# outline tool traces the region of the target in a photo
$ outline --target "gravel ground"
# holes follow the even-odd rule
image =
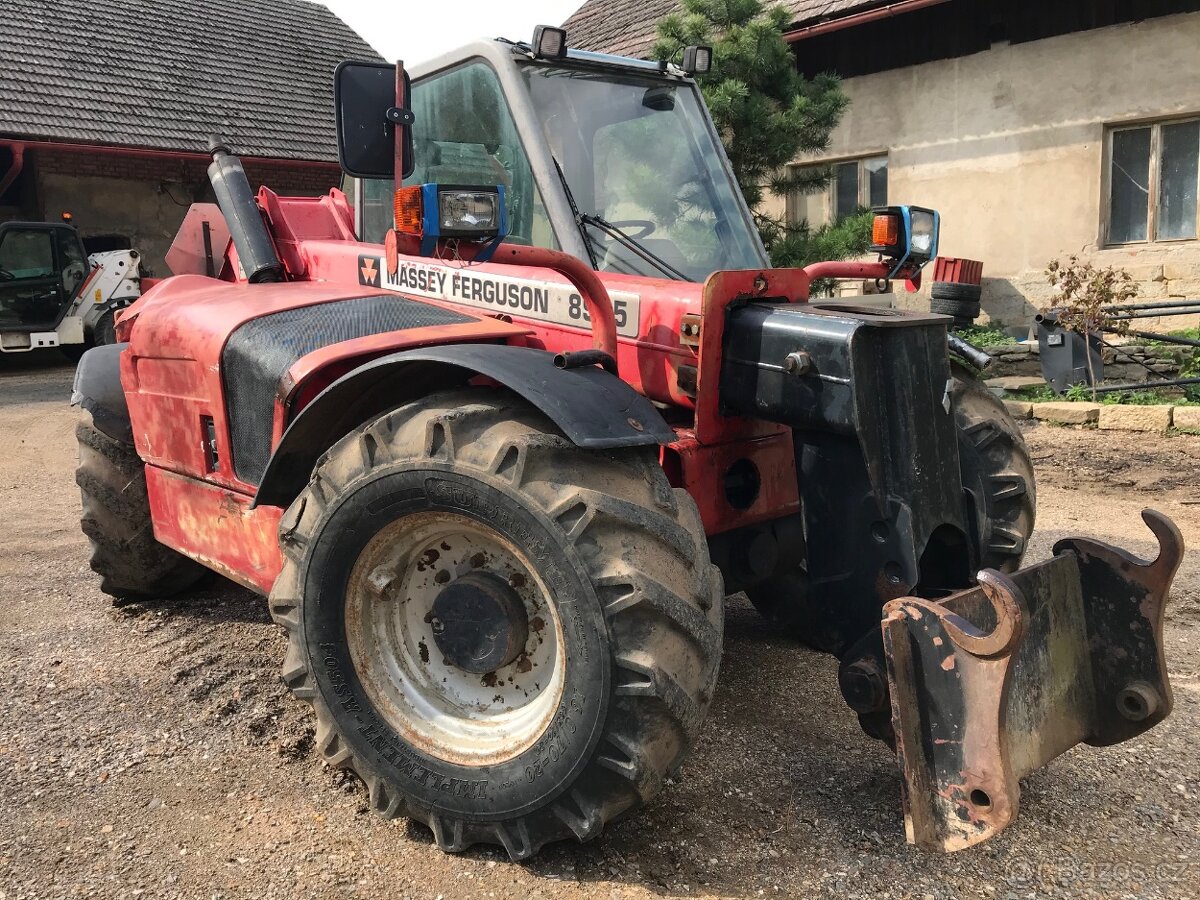
[[[358,783],[316,762],[307,710],[286,695],[277,674],[285,643],[259,599],[234,587],[214,587],[156,607],[111,607],[87,566],[74,479],[73,411],[66,407],[72,371],[56,359],[0,358],[0,898],[121,897],[605,898],[688,897],[1200,897],[1200,651],[1200,563],[1190,554],[1178,579],[1166,637],[1177,706],[1174,717],[1138,740],[1110,749],[1078,748],[1024,782],[1021,820],[1000,837],[976,849],[943,857],[916,852],[904,844],[896,766],[885,747],[866,738],[836,692],[834,663],[774,635],[744,602],[731,601],[721,682],[703,738],[674,784],[649,808],[585,846],[563,844],[548,848],[531,863],[516,866],[491,849],[444,856],[423,828],[370,815]],[[1040,473],[1039,527],[1029,559],[1044,558],[1054,540],[1068,533],[1089,533],[1147,554],[1153,548],[1136,512],[1150,502],[1176,519],[1193,545],[1200,537],[1200,437],[1163,438],[1039,427],[1027,433]]]

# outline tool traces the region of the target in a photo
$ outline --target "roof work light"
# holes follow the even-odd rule
[[[870,251],[895,262],[894,268],[888,277],[894,278],[900,275],[910,277],[918,272],[937,255],[940,224],[940,215],[934,210],[912,206],[875,208]]]
[[[690,75],[705,74],[711,70],[713,52],[711,46],[685,46],[681,68]]]
[[[535,29],[532,44],[533,53],[539,59],[560,60],[566,57],[568,48],[567,41],[567,32],[563,29],[550,26],[539,25]]]
[[[474,258],[480,262],[490,259],[499,243],[508,234],[508,225],[504,186],[461,186],[431,183],[401,188],[394,195],[395,229],[401,233],[420,237],[422,256],[432,256],[438,240],[450,238],[487,243]]]

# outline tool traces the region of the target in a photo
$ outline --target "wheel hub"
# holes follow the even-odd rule
[[[556,600],[521,548],[485,523],[451,512],[409,514],[383,527],[363,549],[353,567],[346,588],[345,613],[347,644],[358,678],[372,705],[389,725],[420,751],[460,765],[488,765],[515,757],[536,742],[553,720],[563,692],[566,660]]]
[[[504,579],[490,572],[475,571],[465,574],[442,589],[434,599],[432,627],[435,644],[450,663],[468,672],[481,675],[495,671],[513,662],[525,648],[529,635],[528,616],[520,596]]]

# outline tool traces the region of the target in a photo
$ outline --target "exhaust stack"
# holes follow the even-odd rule
[[[280,282],[284,277],[284,270],[256,203],[241,162],[221,140],[215,136],[210,139],[209,148],[214,160],[208,168],[208,175],[238,254],[238,260],[250,283]]]

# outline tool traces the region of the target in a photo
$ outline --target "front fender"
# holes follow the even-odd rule
[[[613,374],[594,366],[566,369],[556,368],[552,352],[497,344],[457,344],[399,352],[368,362],[332,383],[295,417],[273,452],[253,504],[286,507],[302,492],[321,454],[351,430],[396,407],[431,392],[459,385],[481,375],[511,389],[549,417],[573,443],[586,450],[673,443],[677,436],[651,402]]]
[[[122,343],[91,348],[83,354],[76,368],[71,401],[72,405],[80,406],[91,414],[95,427],[110,438],[130,445],[134,443],[132,427],[125,394],[120,380],[120,357],[129,344]]]

